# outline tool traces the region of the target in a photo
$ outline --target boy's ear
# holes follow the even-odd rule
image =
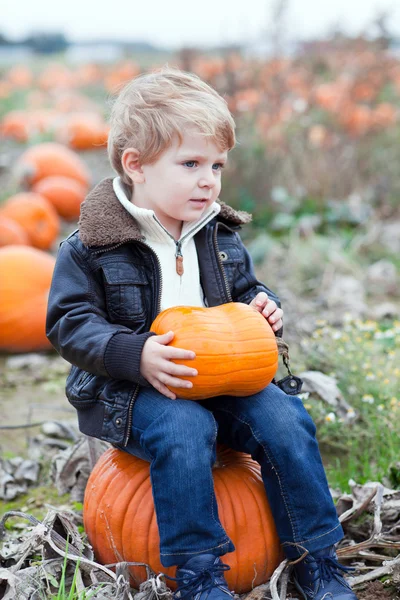
[[[141,165],[139,160],[140,152],[135,148],[127,148],[123,153],[121,159],[121,163],[125,173],[129,176],[133,183],[138,183],[136,184],[144,183],[145,179],[144,173]]]

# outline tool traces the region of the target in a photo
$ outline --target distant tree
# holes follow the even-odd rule
[[[35,53],[42,54],[48,54],[61,52],[65,51],[70,44],[63,33],[52,33],[38,32],[26,37],[23,44],[30,47]]]
[[[12,41],[7,38],[4,34],[0,32],[0,46],[5,46],[12,45],[13,43]]]
[[[380,10],[376,15],[373,24],[377,31],[377,39],[380,43],[382,47],[386,49],[390,46],[392,42],[394,37],[389,24],[392,20],[393,16],[390,10]]]

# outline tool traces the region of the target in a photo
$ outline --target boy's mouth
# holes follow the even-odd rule
[[[209,200],[206,198],[193,198],[189,200],[192,202],[194,202],[200,204],[204,204]]]

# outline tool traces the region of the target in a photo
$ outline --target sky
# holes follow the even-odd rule
[[[198,45],[207,46],[248,42],[261,42],[273,29],[272,11],[278,0],[115,0],[109,2],[98,0],[68,0],[62,3],[51,0],[13,0],[0,0],[0,33],[14,40],[36,31],[62,31],[70,41],[91,40],[104,37],[132,41],[146,41],[158,46],[177,47],[184,45]],[[400,1],[396,0],[280,0],[287,5],[284,21],[286,37],[293,41],[327,35],[337,24],[345,32],[355,34],[362,32],[380,11],[386,10],[390,16],[387,22],[391,32],[400,36]]]

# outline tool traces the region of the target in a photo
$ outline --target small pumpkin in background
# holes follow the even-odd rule
[[[48,296],[55,263],[55,258],[48,253],[28,246],[20,246],[10,245],[0,249],[0,349],[9,352],[29,352],[50,349],[51,345],[46,336],[45,329]]]
[[[56,211],[49,201],[45,198],[38,194],[33,192],[21,192],[7,199],[0,209],[0,216],[4,216],[13,219],[25,230],[32,245],[43,250],[48,250],[52,245],[58,236],[60,229],[60,221]]]
[[[184,364],[198,370],[198,375],[194,377],[180,377],[193,383],[192,389],[167,387],[181,399],[200,400],[221,395],[248,396],[259,392],[272,381],[278,368],[278,348],[274,332],[266,319],[253,307],[243,303],[232,302],[214,307],[177,306],[162,311],[153,322],[150,330],[160,335],[173,331],[175,336],[169,345],[195,352],[196,356],[195,360],[172,360],[177,364]]]
[[[159,535],[152,493],[149,462],[115,448],[110,448],[100,457],[89,478],[85,492],[83,512],[84,528],[98,561],[106,565],[122,561],[147,563],[155,573],[162,572],[169,576],[175,576],[176,567],[163,567],[160,560]],[[263,484],[260,465],[247,454],[234,451],[226,446],[218,445],[217,450],[217,459],[212,471],[220,521],[236,550],[223,556],[223,562],[232,567],[225,574],[229,588],[239,594],[248,592],[254,587],[266,582],[283,558],[282,550]],[[129,566],[133,586],[137,589],[147,578],[145,567]],[[175,581],[166,580],[169,587],[176,589]]]
[[[68,177],[55,175],[43,178],[32,187],[32,191],[39,194],[47,199],[53,206],[59,215],[66,220],[75,220],[79,218],[80,212],[80,207],[86,196],[88,189],[85,185],[75,179]]]
[[[58,141],[67,145],[74,150],[83,150],[92,149],[104,146],[107,144],[109,130],[109,126],[105,124],[101,117],[95,113],[87,113],[79,114],[71,114],[65,123],[58,128],[56,133],[56,137]]]
[[[61,144],[53,142],[48,142],[37,144],[27,149],[19,158],[15,166],[17,176],[28,189],[40,180],[48,176],[59,175],[72,178],[89,188],[90,178],[90,174],[86,166],[77,154],[72,150]]]
[[[30,245],[29,237],[25,230],[15,221],[5,216],[0,216],[0,248],[9,245]]]
[[[22,110],[13,110],[6,113],[0,122],[0,136],[7,138],[13,139],[19,142],[27,142],[32,132],[32,123],[27,112]]]

